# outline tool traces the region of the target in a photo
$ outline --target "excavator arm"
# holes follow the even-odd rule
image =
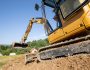
[[[36,19],[32,18],[29,23],[24,35],[22,38],[21,43],[24,43],[27,39],[28,35],[30,32],[32,28],[33,23],[43,24],[44,22],[44,18],[38,18]]]
[[[33,23],[44,24],[45,23],[45,19],[43,18],[35,18],[37,19],[32,18],[29,23],[26,30],[24,35],[23,36],[20,43],[13,43],[13,47],[27,47],[28,45],[28,44],[24,42],[26,41],[29,34],[32,28]]]

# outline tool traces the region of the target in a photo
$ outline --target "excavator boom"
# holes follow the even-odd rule
[[[24,42],[26,41],[29,34],[32,28],[33,23],[36,23],[41,24],[45,23],[45,19],[43,18],[35,18],[37,19],[32,18],[29,23],[26,30],[24,35],[23,36],[20,43],[15,43],[17,42],[13,43],[13,47],[27,47],[28,45],[28,44]]]
[[[29,23],[24,35],[22,38],[21,42],[24,43],[26,42],[24,41],[26,41],[29,34],[32,28],[33,23],[43,24],[44,23],[44,19],[42,18],[38,18],[36,19],[32,18]]]

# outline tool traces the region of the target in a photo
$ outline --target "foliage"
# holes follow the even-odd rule
[[[39,40],[35,40],[31,42],[28,42],[29,47],[25,48],[21,48],[17,49],[18,48],[12,48],[11,45],[0,45],[0,53],[4,55],[9,55],[10,53],[23,54],[30,51],[31,48],[38,48],[43,47],[47,45],[49,45],[48,40],[46,39],[41,39]]]
[[[42,39],[38,40],[35,40],[31,42],[28,42],[29,46],[29,47],[34,48],[38,48],[43,47],[49,45],[49,44],[47,39]]]

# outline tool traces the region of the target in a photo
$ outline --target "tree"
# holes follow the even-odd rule
[[[31,42],[28,42],[29,46],[29,47],[34,48],[38,48],[43,47],[47,45],[49,45],[48,40],[46,39],[41,39],[39,40],[35,40]]]

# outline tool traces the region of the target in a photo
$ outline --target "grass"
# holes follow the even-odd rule
[[[4,65],[6,64],[4,62],[0,62],[0,70],[3,66]]]
[[[10,60],[18,57],[19,57],[19,55],[15,55],[17,56],[0,56],[0,70],[3,66],[4,65]]]
[[[10,57],[8,56],[0,56],[0,68],[1,70],[2,66],[6,64]]]

